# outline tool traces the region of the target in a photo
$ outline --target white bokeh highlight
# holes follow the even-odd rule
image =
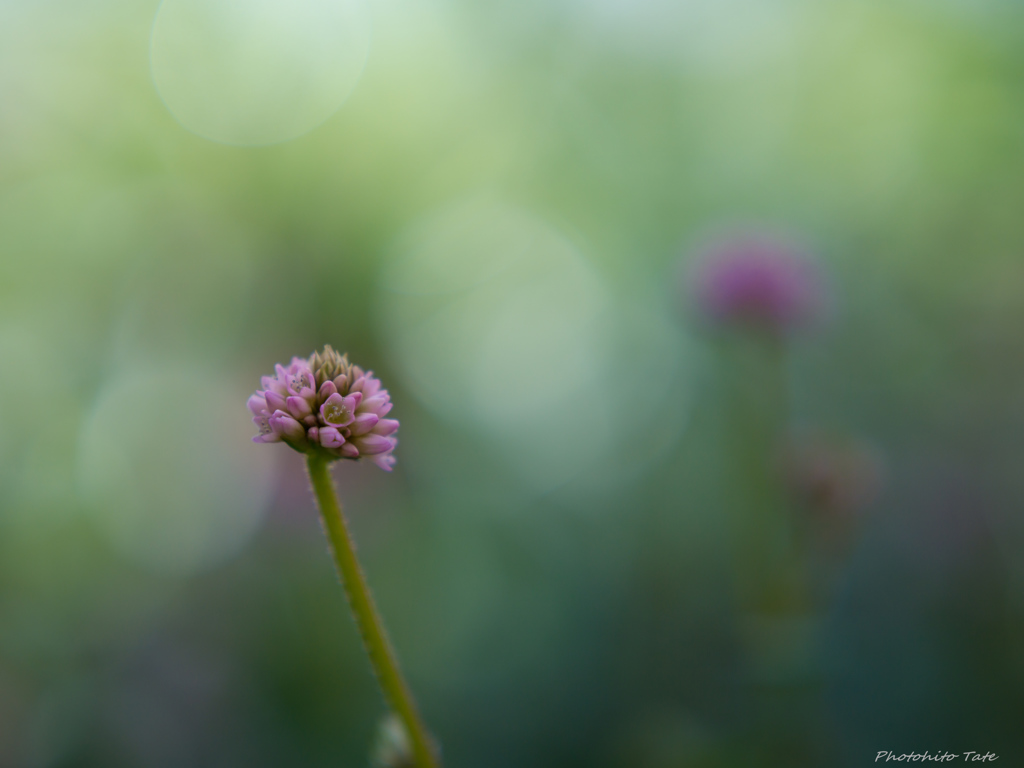
[[[273,473],[272,456],[250,442],[252,430],[244,403],[244,395],[217,376],[202,371],[141,369],[115,372],[101,392],[80,433],[77,476],[80,492],[99,530],[120,554],[150,569],[175,574],[190,574],[218,564],[237,552],[258,528],[268,503]]]
[[[319,126],[338,110],[352,92],[363,71],[370,47],[370,15],[364,0],[163,0],[154,20],[150,45],[150,60],[153,83],[170,112],[184,128],[208,139],[234,145],[266,145],[291,140]]]
[[[417,398],[440,415],[488,435],[531,488],[545,492],[589,472],[620,452],[639,453],[632,434],[659,418],[660,397],[667,392],[667,379],[677,376],[679,348],[664,322],[637,321],[634,313],[617,305],[600,275],[567,237],[533,214],[497,200],[477,197],[445,207],[411,227],[402,237],[382,278],[380,315],[394,365]],[[647,323],[652,341],[641,350],[632,375],[619,364],[617,338],[628,336],[636,322]],[[629,403],[647,385],[653,395]]]

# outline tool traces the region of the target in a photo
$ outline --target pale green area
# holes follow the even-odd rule
[[[0,767],[363,766],[382,707],[333,574],[296,453],[251,443],[245,399],[274,364],[330,343],[382,376],[402,421],[396,473],[346,465],[336,475],[370,579],[420,703],[452,766],[677,768],[757,765],[745,740],[722,506],[714,347],[679,300],[679,269],[699,242],[739,222],[786,232],[808,244],[829,271],[836,301],[829,327],[794,346],[790,376],[796,421],[864,439],[883,457],[885,482],[826,604],[832,729],[813,734],[834,749],[829,765],[864,765],[880,750],[992,750],[1019,764],[1024,618],[1024,10],[1009,1],[741,0],[371,1],[372,41],[365,71],[340,111],[297,140],[253,149],[216,143],[186,131],[163,104],[151,80],[149,42],[157,2],[3,0],[0,4]]]

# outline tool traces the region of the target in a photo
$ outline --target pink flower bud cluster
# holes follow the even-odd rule
[[[252,441],[261,443],[284,442],[301,453],[324,452],[335,458],[358,460],[365,457],[372,460],[383,469],[390,471],[396,461],[392,454],[398,440],[394,435],[400,424],[397,420],[384,418],[392,408],[389,394],[371,373],[349,363],[347,357],[327,346],[322,353],[316,353],[308,359],[294,357],[289,366],[275,365],[276,375],[261,377],[262,388],[249,398],[248,405],[259,433]]]
[[[698,261],[692,275],[694,295],[701,313],[716,324],[756,328],[775,333],[781,333],[812,325],[822,318],[827,300],[825,285],[817,265],[795,247],[767,236],[755,234],[730,238],[707,250]]]

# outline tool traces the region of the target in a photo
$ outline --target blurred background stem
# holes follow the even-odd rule
[[[721,350],[721,388],[724,410],[726,484],[723,490],[729,508],[740,638],[749,674],[751,703],[760,750],[780,763],[802,764],[815,761],[815,720],[819,711],[820,680],[814,650],[818,621],[811,595],[806,548],[782,483],[779,450],[789,427],[790,413],[785,341],[772,335],[746,334],[726,340]]]
[[[779,445],[787,430],[789,412],[785,344],[778,338],[745,335],[727,340],[721,351],[721,389],[724,400],[727,482],[726,494],[729,506],[736,568],[737,596],[741,609],[746,613],[761,615],[802,615],[811,609],[796,527],[785,498],[777,465]]]
[[[350,534],[330,476],[328,462],[320,456],[308,454],[307,463],[311,483],[318,502],[336,566],[365,645],[370,661],[388,704],[400,718],[408,735],[415,765],[419,768],[435,768],[440,765],[431,746],[431,740],[419,715],[415,701],[401,673],[395,653],[390,643],[356,555],[353,541]]]

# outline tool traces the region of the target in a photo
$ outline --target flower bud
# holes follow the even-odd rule
[[[383,418],[391,409],[390,395],[372,373],[350,363],[346,357],[327,346],[307,359],[295,357],[288,366],[275,365],[275,375],[261,377],[261,389],[250,397],[247,404],[260,433],[252,441],[261,443],[283,441],[296,450],[307,453],[321,452],[333,459],[369,459],[388,472],[395,463],[393,452],[398,440],[392,436],[400,424],[396,420]]]
[[[779,335],[810,326],[822,319],[827,303],[827,295],[822,273],[816,264],[797,247],[765,235],[741,235],[722,240],[699,256],[689,276],[691,291],[699,313],[704,319],[718,326],[755,329]]]

